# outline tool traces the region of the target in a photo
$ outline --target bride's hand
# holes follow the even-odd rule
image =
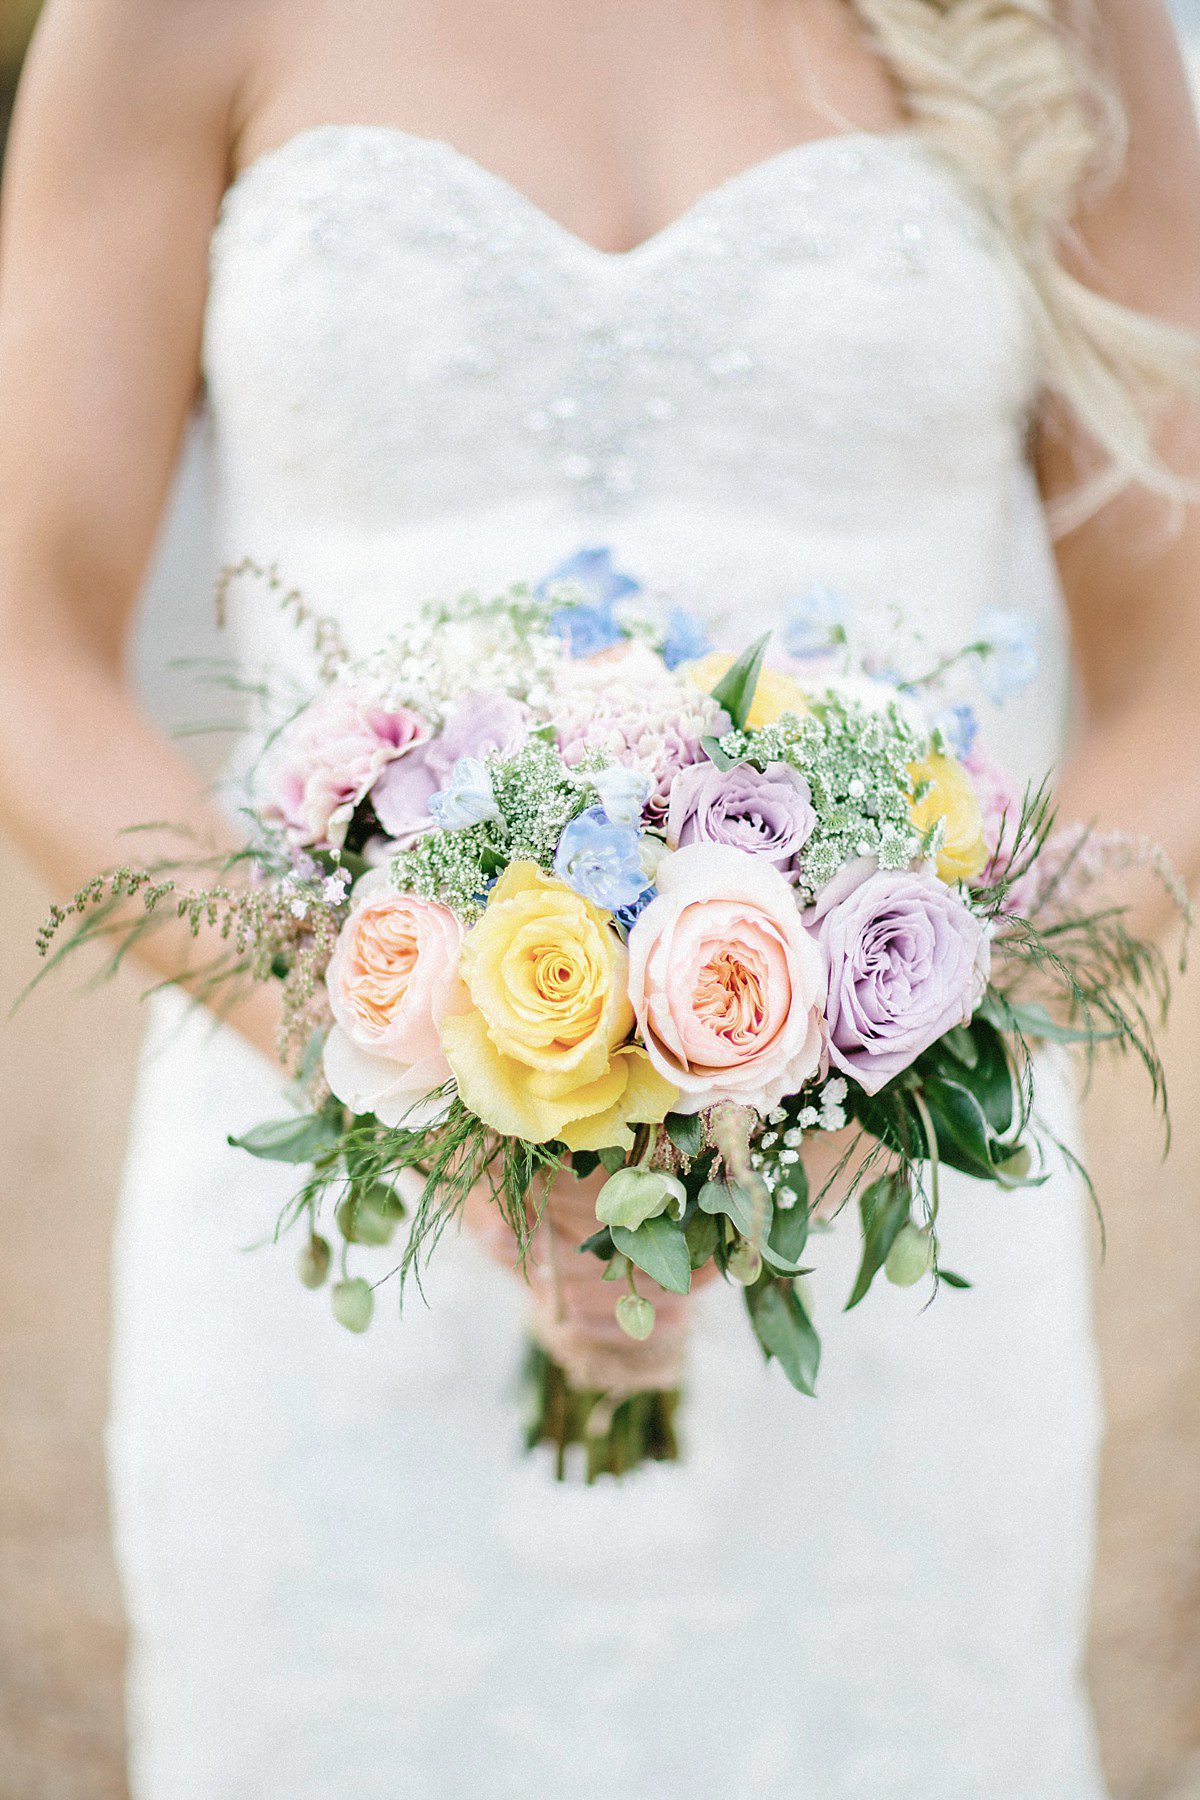
[[[575,1386],[607,1389],[672,1387],[679,1381],[688,1311],[687,1297],[666,1291],[639,1270],[634,1273],[637,1292],[655,1305],[655,1330],[644,1343],[629,1338],[616,1322],[615,1303],[627,1289],[625,1282],[604,1281],[607,1265],[595,1256],[579,1253],[579,1245],[596,1231],[595,1200],[608,1175],[600,1170],[579,1180],[567,1172],[552,1183],[523,1265],[531,1293],[533,1333],[564,1370]],[[466,1203],[463,1220],[493,1256],[506,1266],[517,1270],[521,1262],[515,1237],[487,1189],[475,1189]],[[704,1285],[717,1274],[712,1263],[694,1274],[693,1287]]]

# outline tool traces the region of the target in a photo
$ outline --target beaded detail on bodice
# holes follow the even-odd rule
[[[351,517],[364,529],[558,489],[580,511],[606,514],[663,497],[791,511],[836,492],[844,505],[894,492],[911,506],[914,485],[975,482],[1019,446],[1035,376],[1028,327],[998,237],[933,154],[908,134],[857,134],[800,144],[731,178],[633,251],[607,254],[573,235],[501,179],[446,144],[383,128],[325,127],[306,132],[249,166],[228,194],[215,238],[207,346],[209,384],[231,473],[287,515]]]

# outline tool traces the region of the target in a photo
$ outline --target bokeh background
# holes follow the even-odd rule
[[[38,994],[4,1027],[2,1014],[35,967],[30,945],[49,899],[13,851],[0,844],[0,1800],[125,1800],[120,1689],[124,1644],[120,1602],[109,1550],[102,1456],[110,1234],[141,1023],[138,985],[132,975],[73,998],[64,984]],[[1145,1090],[1129,1072],[1102,1075],[1088,1105],[1089,1154],[1099,1178],[1109,1237],[1108,1262],[1096,1261],[1095,1288],[1110,1422],[1102,1477],[1100,1553],[1092,1631],[1091,1678],[1114,1800],[1200,1800],[1200,979],[1181,987],[1167,1048],[1175,1124],[1175,1147],[1166,1165],[1146,1123]],[[203,467],[193,442],[184,454],[174,503],[141,609],[131,673],[146,702],[170,730],[196,715],[195,691],[172,663],[213,649],[210,559],[204,535]],[[27,37],[39,0],[0,0],[0,142]],[[1178,21],[1200,72],[1200,0],[1177,0]]]

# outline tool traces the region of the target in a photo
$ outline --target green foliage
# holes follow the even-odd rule
[[[775,1357],[794,1388],[813,1398],[820,1360],[820,1341],[791,1280],[779,1277],[764,1270],[758,1281],[744,1291],[750,1321],[767,1360]]]
[[[735,730],[743,729],[750,713],[771,634],[766,633],[742,653],[712,690],[712,696],[729,716]]]
[[[582,1458],[584,1479],[591,1485],[603,1474],[619,1477],[647,1461],[670,1461],[679,1457],[674,1423],[680,1395],[675,1390],[642,1391],[617,1401],[599,1389],[574,1389],[564,1371],[539,1346],[530,1344],[524,1375],[524,1389],[527,1415],[526,1444],[531,1449],[544,1442],[553,1448],[556,1479],[565,1480],[572,1450]]]
[[[338,1149],[342,1133],[338,1123],[330,1113],[323,1112],[261,1124],[241,1137],[229,1136],[227,1141],[232,1147],[242,1149],[258,1159],[299,1165],[314,1163]]]
[[[900,1231],[909,1220],[911,1200],[908,1183],[901,1174],[889,1173],[872,1183],[861,1192],[859,1199],[863,1238],[863,1251],[859,1272],[845,1309],[849,1311],[862,1301],[885,1262]]]
[[[703,1122],[700,1114],[685,1114],[673,1113],[666,1116],[664,1128],[672,1144],[687,1158],[694,1159],[701,1154],[704,1139]]]
[[[614,1248],[667,1290],[681,1294],[689,1293],[691,1283],[691,1264],[688,1244],[683,1227],[665,1214],[648,1220],[636,1230],[615,1226],[610,1228]]]

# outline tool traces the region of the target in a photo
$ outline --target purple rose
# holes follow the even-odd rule
[[[816,819],[808,783],[795,768],[783,763],[769,764],[763,773],[745,763],[723,772],[708,760],[683,769],[673,779],[667,816],[667,841],[674,848],[695,842],[726,845],[767,859],[784,874],[791,874],[798,854],[815,829]]]
[[[990,941],[986,928],[954,890],[927,871],[869,873],[848,894],[843,890],[829,906],[820,898],[810,917],[829,962],[829,991],[826,1009],[831,1062],[874,1095],[955,1025],[968,1023],[984,994],[990,967]]]
[[[530,713],[522,703],[504,694],[473,692],[463,694],[441,733],[400,762],[389,764],[370,793],[379,823],[391,839],[408,841],[433,824],[428,808],[432,795],[450,786],[456,765],[463,759],[482,761],[491,755],[512,755],[524,742],[528,734]]]

